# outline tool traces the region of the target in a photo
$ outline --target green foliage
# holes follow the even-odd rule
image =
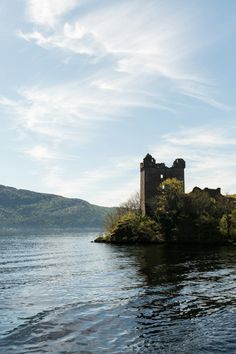
[[[71,199],[49,194],[37,193],[25,190],[19,190],[10,187],[0,186],[0,225],[7,227],[17,226],[58,227],[101,227],[103,224],[106,216],[113,208],[98,207],[80,199]]]
[[[164,234],[166,235],[167,240],[170,240],[172,233],[176,230],[178,218],[179,218],[181,214],[184,207],[184,200],[183,183],[176,179],[168,179],[161,184],[159,192],[154,204],[153,215],[154,217],[161,226]]]
[[[149,243],[151,242],[156,243],[163,242],[163,237],[160,231],[160,227],[156,221],[150,218],[141,216],[140,205],[140,198],[138,193],[133,196],[126,202],[122,204],[119,208],[116,208],[113,212],[108,214],[105,221],[105,234],[100,236],[96,240],[96,242],[126,243]]]
[[[220,227],[221,233],[228,237],[228,238],[232,238],[233,241],[236,241],[236,207],[234,206],[232,210],[229,210],[223,214],[222,218],[220,220]]]
[[[236,207],[234,207],[234,208],[231,215],[232,215],[231,221],[232,223],[232,235],[233,239],[236,239]]]
[[[133,212],[129,211],[128,213],[122,216],[113,229],[110,234],[109,241],[117,243],[139,243],[162,242],[163,240],[160,230],[159,225],[153,220],[147,217],[142,217],[138,215]]]
[[[156,208],[154,212],[156,219],[160,224],[165,235],[168,241],[195,242],[223,242],[225,239],[221,236],[226,236],[221,230],[223,226],[221,226],[227,218],[224,219],[223,216],[232,211],[232,204],[227,198],[220,196],[217,198],[212,198],[207,192],[197,189],[188,194],[184,194],[181,182],[175,179],[169,179],[164,182],[164,189],[161,190],[156,201]],[[230,237],[230,233],[228,233],[227,237]]]
[[[116,225],[122,217],[123,216],[126,214],[127,214],[127,210],[123,208],[119,207],[114,210],[108,213],[107,214],[105,218],[104,225],[104,226],[106,233],[107,233],[111,232]]]
[[[120,220],[121,218],[130,212],[131,212],[137,215],[140,215],[140,198],[139,193],[137,193],[132,196],[131,196],[127,202],[123,203],[120,207],[116,208],[115,208],[108,213],[107,214],[105,218],[104,226],[106,233],[107,233],[111,232],[116,225]]]

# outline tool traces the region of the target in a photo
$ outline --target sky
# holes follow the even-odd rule
[[[114,206],[125,201],[139,189],[139,164],[147,153],[151,153],[158,161],[170,166],[177,157],[186,160],[186,190],[191,191],[194,186],[215,188],[221,187],[223,193],[236,193],[236,84],[236,0],[19,0],[0,0],[0,43],[1,47],[0,64],[0,161],[1,167],[0,184],[37,191],[84,199],[97,205]]]

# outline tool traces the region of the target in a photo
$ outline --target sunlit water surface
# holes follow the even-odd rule
[[[0,353],[84,353],[236,353],[236,247],[213,248],[209,249],[157,246],[119,246],[91,243],[98,233],[91,232],[65,232],[52,231],[39,234],[35,232],[22,232],[0,236]]]

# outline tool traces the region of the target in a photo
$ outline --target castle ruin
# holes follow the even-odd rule
[[[176,159],[173,163],[172,167],[168,167],[163,163],[156,163],[156,160],[149,154],[147,154],[140,166],[141,180],[140,191],[141,207],[142,215],[148,215],[153,201],[158,192],[159,186],[160,188],[161,183],[170,178],[175,178],[183,182],[183,190],[184,188],[184,177],[185,161],[181,158]]]

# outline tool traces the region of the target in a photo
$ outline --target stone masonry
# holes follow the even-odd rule
[[[152,202],[157,194],[161,183],[169,178],[175,178],[183,182],[183,189],[184,187],[184,177],[185,161],[181,158],[176,159],[173,163],[172,167],[168,167],[163,163],[156,163],[156,160],[149,154],[147,154],[143,161],[140,165],[141,181],[140,191],[141,207],[142,215],[146,215],[149,214]]]

